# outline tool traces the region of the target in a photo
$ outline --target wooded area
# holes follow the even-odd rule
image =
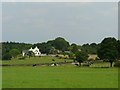
[[[1,47],[0,49],[2,49],[2,57],[1,55],[3,61],[4,60],[10,60],[11,58],[22,57],[22,52],[23,50],[27,50],[31,48],[31,47],[34,48],[37,46],[42,54],[47,54],[45,55],[52,54],[54,55],[59,54],[67,55],[70,57],[68,58],[74,59],[79,62],[83,62],[86,57],[88,57],[88,54],[93,54],[98,55],[98,58],[95,59],[99,59],[110,62],[112,67],[112,63],[117,60],[119,60],[120,56],[120,40],[118,40],[113,37],[103,38],[105,39],[101,41],[103,42],[97,44],[95,43],[88,44],[78,45],[74,43],[71,44],[63,38],[61,37],[59,37],[54,40],[50,40],[46,42],[31,44],[26,43],[12,42],[2,42],[1,45],[2,43],[2,48]]]

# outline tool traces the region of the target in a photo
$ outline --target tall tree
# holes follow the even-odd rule
[[[118,40],[118,59],[120,59],[120,40]]]
[[[80,67],[81,65],[81,63],[86,60],[88,59],[88,54],[82,51],[78,52],[80,51],[76,52],[75,57],[76,55],[76,61],[79,62]]]
[[[34,56],[36,55],[32,52],[34,51],[28,51],[28,54],[29,58],[33,56]]]
[[[2,55],[2,60],[11,60],[12,57],[10,53],[7,53]]]
[[[78,53],[78,46],[77,45],[73,43],[72,45],[71,43],[71,51],[75,54],[77,51]]]
[[[40,49],[41,54],[42,53],[50,54],[49,53],[52,47],[49,43],[44,42],[42,43],[38,43],[33,45],[33,47],[37,47],[36,46]]]
[[[10,53],[12,57],[16,58],[17,56],[18,54],[19,56],[20,52],[18,49],[11,49],[9,53]]]
[[[55,39],[53,43],[53,46],[57,49],[63,51],[67,50],[68,46],[69,46],[69,42],[68,42],[63,38],[59,37]]]
[[[110,67],[112,67],[113,62],[117,59],[118,55],[118,49],[117,45],[118,47],[117,40],[114,38],[109,37],[107,38],[106,38],[101,42],[100,47],[98,51],[98,56],[100,59],[107,60],[110,62]]]
[[[97,54],[97,50],[99,49],[99,44],[93,43],[90,44],[86,43],[88,44],[83,44],[81,49],[87,53],[92,54]]]

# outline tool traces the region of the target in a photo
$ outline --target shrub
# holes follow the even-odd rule
[[[11,60],[12,57],[11,54],[8,53],[2,56],[2,60]]]

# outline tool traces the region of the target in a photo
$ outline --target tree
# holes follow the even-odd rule
[[[118,40],[118,59],[120,59],[120,40]]]
[[[5,53],[7,54],[2,55],[2,60],[11,60],[12,57],[10,53]]]
[[[2,44],[0,44],[0,60],[2,60]]]
[[[71,44],[71,51],[74,53],[78,52],[78,46],[75,44]]]
[[[57,54],[57,50],[53,47],[52,47],[49,52],[51,54]]]
[[[69,42],[68,42],[63,38],[60,37],[56,38],[53,42],[53,46],[57,49],[63,51],[67,50],[68,46],[69,46]]]
[[[35,55],[32,51],[28,51],[28,54],[29,58],[33,56],[35,56]]]
[[[99,49],[99,44],[93,43],[90,44],[86,43],[88,44],[83,44],[81,49],[85,52],[89,54],[97,54],[97,50]]]
[[[88,54],[82,51],[78,52],[80,51],[76,52],[75,57],[76,55],[76,61],[79,62],[80,67],[81,65],[81,63],[86,60],[88,59]]]
[[[117,59],[118,55],[118,49],[117,45],[118,47],[117,40],[114,38],[108,37],[110,38],[106,38],[101,42],[100,47],[98,51],[98,57],[101,59],[106,60],[110,62],[110,67],[112,67],[113,62]]]
[[[32,47],[32,44],[23,43],[13,42],[1,42],[0,45],[2,44],[2,49],[1,47],[2,51],[2,56],[3,56],[8,53],[13,49],[17,49],[19,52],[23,52],[21,51],[26,50]],[[10,52],[10,54],[11,54],[11,53]]]
[[[71,52],[68,54],[70,59],[76,59],[75,58],[75,54],[72,52]],[[75,61],[76,60],[74,60],[74,61]]]
[[[9,53],[10,53],[12,57],[16,58],[17,56],[18,54],[19,56],[20,52],[18,49],[11,49]]]

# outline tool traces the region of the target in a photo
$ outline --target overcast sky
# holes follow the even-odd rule
[[[33,43],[42,42],[54,39],[57,37],[62,37],[64,38],[71,43],[81,44],[86,43],[91,43],[93,42],[98,43],[102,41],[105,37],[113,37],[117,38],[118,36],[118,3],[108,2],[95,2],[79,2],[75,3],[71,2],[64,3],[66,2],[59,2],[55,3],[51,2],[43,3],[45,2],[34,3],[36,2],[20,2],[22,3],[17,2],[15,3],[3,3],[2,6],[2,36],[3,34],[2,40],[5,41],[13,41],[22,42]]]

